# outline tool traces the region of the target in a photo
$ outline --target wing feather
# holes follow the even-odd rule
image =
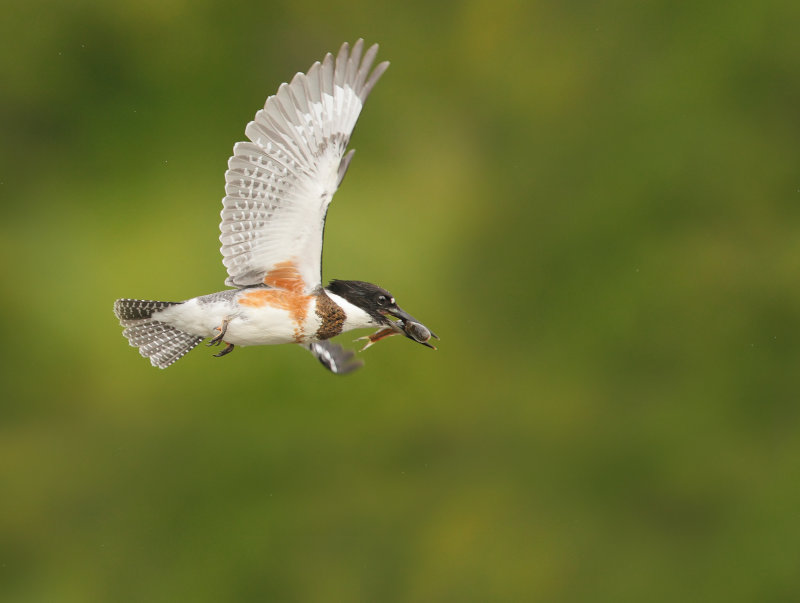
[[[352,157],[352,151],[345,156],[350,136],[365,101],[375,83],[388,66],[385,61],[372,68],[378,49],[374,44],[363,54],[363,40],[358,40],[351,49],[346,42],[335,57],[328,53],[321,62],[314,63],[306,74],[297,73],[289,84],[282,84],[274,96],[270,96],[244,131],[250,142],[237,143],[229,160],[220,226],[223,262],[228,272],[227,285],[241,287],[262,283],[270,272],[291,263],[302,280],[306,291],[312,291],[321,281],[321,255],[325,216],[330,202]]]

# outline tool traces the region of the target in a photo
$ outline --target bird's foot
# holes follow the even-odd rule
[[[209,347],[220,344],[223,340],[223,338],[226,333],[229,320],[230,319],[224,319],[221,326],[214,328],[221,332],[209,341],[206,345]]]
[[[229,353],[235,348],[234,344],[228,343],[226,348],[215,354],[213,356],[218,358],[228,354]]]

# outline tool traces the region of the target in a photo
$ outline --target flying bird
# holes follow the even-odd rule
[[[364,52],[363,39],[353,45],[343,44],[335,58],[329,52],[321,63],[315,62],[306,74],[297,73],[289,84],[283,83],[244,130],[249,141],[235,144],[228,166],[220,229],[221,252],[228,275],[224,284],[233,288],[177,302],[130,299],[115,300],[114,311],[124,329],[123,334],[155,367],[167,368],[207,338],[207,345],[226,345],[215,357],[227,355],[237,346],[268,345],[294,343],[306,347],[327,369],[340,375],[362,366],[353,353],[328,339],[349,330],[379,327],[367,337],[364,348],[397,333],[433,349],[429,339],[437,335],[399,307],[390,292],[374,284],[353,280],[334,280],[322,287],[321,264],[325,219],[330,203],[349,166],[354,150],[347,151],[348,141],[366,99],[390,63],[373,64],[379,47],[375,44]]]

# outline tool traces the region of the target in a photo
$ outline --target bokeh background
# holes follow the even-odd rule
[[[3,346],[0,415],[0,600],[12,602],[157,601],[800,601],[800,38],[800,4],[785,1],[427,2],[224,2],[215,0],[11,1],[0,20],[0,168]],[[393,64],[370,97],[351,143],[359,150],[329,215],[323,276],[379,282],[443,338],[436,353],[397,337],[365,352],[366,368],[344,379],[330,375],[298,347],[248,348],[217,360],[202,346],[165,372],[154,369],[127,345],[111,310],[115,297],[182,299],[224,288],[216,231],[227,156],[267,94],[326,53],[362,36]]]

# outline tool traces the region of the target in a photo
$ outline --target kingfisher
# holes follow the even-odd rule
[[[314,63],[306,74],[297,73],[289,84],[283,83],[244,130],[249,140],[235,144],[228,165],[220,228],[221,253],[228,275],[224,283],[229,289],[176,302],[118,298],[113,308],[129,342],[157,368],[167,368],[207,338],[209,346],[226,344],[214,357],[226,356],[237,346],[268,345],[292,343],[306,347],[327,369],[336,374],[347,374],[363,365],[354,352],[328,340],[343,332],[367,328],[379,329],[366,337],[363,349],[397,333],[435,350],[430,340],[439,337],[399,306],[390,292],[374,284],[356,280],[333,280],[323,287],[321,273],[324,228],[328,208],[350,165],[354,152],[346,147],[365,100],[390,63],[382,62],[373,67],[378,50],[377,43],[365,51],[361,38],[351,47],[345,42],[335,57],[329,52],[321,62]]]

